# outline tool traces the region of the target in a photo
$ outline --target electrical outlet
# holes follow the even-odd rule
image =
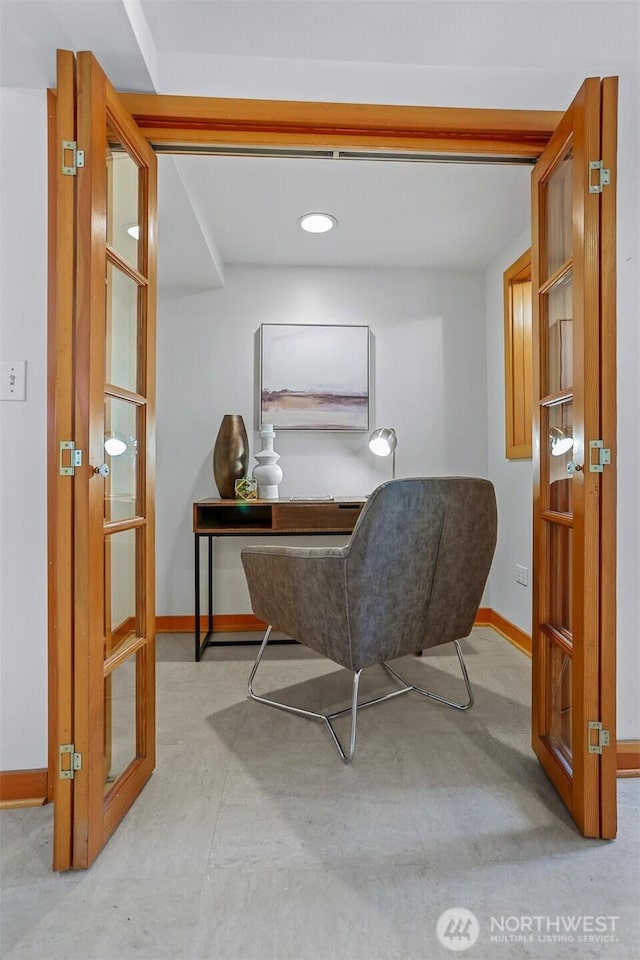
[[[528,585],[528,568],[519,564],[515,564],[515,577],[516,583],[526,586]]]
[[[0,400],[26,400],[26,360],[4,360],[0,362]]]

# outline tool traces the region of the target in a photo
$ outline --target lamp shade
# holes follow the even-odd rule
[[[369,439],[369,448],[376,456],[387,456],[391,454],[395,451],[397,444],[397,436],[394,428],[378,428],[371,433]]]

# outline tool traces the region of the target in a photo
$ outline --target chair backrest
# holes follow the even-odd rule
[[[403,479],[385,483],[375,490],[364,507],[345,552],[351,646],[354,669],[463,637],[470,632],[480,603],[495,549],[497,529],[496,500],[493,486],[489,481],[477,478],[452,477]]]

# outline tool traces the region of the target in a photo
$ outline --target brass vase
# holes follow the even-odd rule
[[[221,498],[226,499],[234,499],[235,493],[235,480],[246,476],[249,456],[249,448],[246,430],[242,416],[228,414],[223,416],[214,446],[213,457],[213,472],[216,485]]]

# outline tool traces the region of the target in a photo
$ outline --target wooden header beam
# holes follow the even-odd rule
[[[228,145],[309,148],[361,149],[536,158],[548,142],[563,114],[553,111],[494,110],[413,106],[209,98],[144,94],[121,94],[122,101],[152,145],[179,148]]]

